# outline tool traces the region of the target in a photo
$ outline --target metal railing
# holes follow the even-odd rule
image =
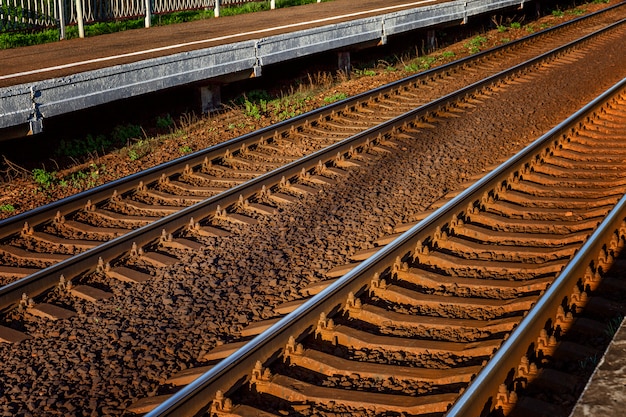
[[[82,27],[84,23],[89,23],[145,17],[146,27],[151,26],[150,19],[151,15],[165,14],[179,11],[213,9],[216,17],[219,16],[219,7],[239,5],[246,3],[265,2],[269,0],[0,0],[0,32],[19,31],[46,28],[59,27],[61,31],[61,38],[64,38],[65,26],[72,25],[78,25],[80,35],[85,36]],[[275,9],[275,0],[270,0],[270,7]]]

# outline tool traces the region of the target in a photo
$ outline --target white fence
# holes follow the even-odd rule
[[[149,26],[149,14],[164,14],[178,11],[204,9],[214,9],[218,15],[219,5],[228,6],[254,2],[259,2],[264,0],[219,0],[216,5],[216,0],[0,0],[0,32],[49,27],[60,27],[63,33],[65,25],[70,25],[86,23],[142,17],[146,16],[146,26]],[[150,13],[146,13],[147,5],[149,5]],[[271,0],[272,7],[275,1]]]

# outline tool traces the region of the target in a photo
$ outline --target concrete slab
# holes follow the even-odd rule
[[[590,417],[595,416],[612,417],[625,416],[626,394],[626,320],[624,320],[615,336],[613,341],[605,353],[572,413],[569,417]]]

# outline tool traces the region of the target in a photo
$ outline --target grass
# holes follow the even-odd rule
[[[16,31],[0,33],[0,49],[7,49],[59,41],[60,33],[58,28],[37,29],[29,28],[22,31]],[[144,18],[91,23],[85,25],[85,36],[89,37],[135,29],[144,28]],[[160,26],[214,18],[214,13],[213,9],[208,10],[202,9],[201,10],[181,11],[163,15],[154,15],[153,20],[153,25]],[[229,16],[268,10],[270,6],[269,1],[262,1],[229,7],[221,7],[220,16]],[[318,0],[276,0],[276,8],[291,7],[315,2]],[[79,38],[77,26],[67,26],[65,39]]]
[[[2,204],[4,205],[0,205],[0,211],[7,213],[11,213],[15,212],[16,208],[11,204]]]
[[[33,179],[39,187],[39,191],[51,191],[58,187],[64,188],[71,187],[80,190],[94,187],[97,183],[101,175],[106,172],[106,168],[104,164],[98,165],[92,162],[87,169],[78,171],[64,177],[60,178],[56,171],[48,171],[42,168],[37,168],[32,170]],[[4,208],[0,210],[7,211]]]
[[[552,10],[551,15],[555,17],[562,17],[566,14],[564,12],[558,9],[554,10]]]
[[[53,187],[57,181],[57,177],[56,179],[57,174],[55,171],[49,172],[44,169],[40,168],[32,169],[33,180],[38,184],[40,188],[46,190]]]
[[[338,101],[343,100],[347,98],[347,94],[345,93],[336,93],[332,95],[324,98],[324,102],[327,104],[333,103]]]
[[[483,36],[479,35],[473,38],[468,42],[464,44],[470,54],[474,54],[480,52],[483,45],[487,42],[487,38]],[[513,27],[513,23],[511,26]]]

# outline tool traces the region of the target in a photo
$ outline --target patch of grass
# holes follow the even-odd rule
[[[445,51],[441,53],[442,58],[448,59],[453,58],[455,57],[455,53],[452,51]]]
[[[535,30],[533,26],[529,25],[527,26],[526,27],[526,31],[531,34],[535,32]]]
[[[553,17],[563,17],[565,13],[562,11],[558,9],[554,10],[553,9],[551,13]]]
[[[432,56],[423,56],[415,59],[407,65],[405,65],[405,71],[410,72],[418,72],[430,69],[435,62],[436,58]]]
[[[507,31],[508,30],[506,26],[504,25],[498,25],[497,28],[498,32],[502,33]]]
[[[620,315],[610,319],[605,330],[605,334],[610,338],[612,339],[619,329],[624,318],[624,317]]]
[[[261,111],[259,105],[250,101],[246,100],[244,103],[245,108],[244,113],[247,117],[250,117],[260,121],[261,117]],[[263,105],[267,106],[267,102],[263,101]]]
[[[134,144],[130,144],[121,152],[125,152],[128,157],[131,161],[135,161],[141,158],[150,153],[151,149],[151,144],[149,140],[136,140]]]
[[[174,125],[174,121],[169,113],[164,116],[161,116],[157,117],[156,123],[156,127],[160,129],[168,129],[173,127]]]
[[[175,12],[168,14],[162,15],[158,15],[153,18],[153,22],[157,25],[162,26],[172,24],[181,23],[205,19],[212,18],[214,17],[214,13],[213,8],[209,10],[191,10]]]
[[[608,4],[610,0],[593,0],[592,3],[595,4]]]
[[[142,127],[137,125],[131,124],[126,125],[122,125],[116,126],[112,133],[112,136],[116,143],[121,144],[126,143],[132,139],[137,139],[142,136]]]
[[[504,44],[510,42],[510,38],[501,38],[500,41],[500,43]]]
[[[184,145],[179,148],[179,151],[183,154],[188,154],[192,152],[194,150],[188,145]]]
[[[479,53],[483,45],[487,42],[487,38],[483,36],[479,35],[473,38],[468,42],[463,45],[468,49],[468,51],[472,54]]]
[[[514,29],[520,29],[521,27],[521,23],[519,22],[512,22],[510,25],[511,28]]]
[[[330,104],[338,101],[343,100],[347,98],[347,94],[342,92],[340,93],[336,93],[330,96],[324,98],[324,102],[327,104]]]
[[[57,173],[54,171],[50,172],[40,168],[32,169],[33,180],[43,189],[48,189],[54,186],[57,180],[56,177]]]
[[[62,140],[54,153],[58,156],[65,156],[75,158],[82,157],[97,151],[105,151],[114,146],[113,141],[102,134],[94,137],[90,134],[83,140],[79,139],[67,140]]]
[[[569,15],[575,16],[579,16],[585,14],[587,10],[583,9],[575,8],[577,9],[568,10],[566,13]]]
[[[131,161],[135,161],[139,159],[140,157],[139,153],[134,149],[129,149],[127,152],[127,154],[129,158]]]
[[[601,358],[597,355],[593,355],[580,360],[578,364],[581,370],[586,371],[595,369],[600,359]]]
[[[357,69],[354,71],[357,76],[375,76],[377,75],[376,71],[375,71],[371,69],[367,69],[361,70]]]
[[[2,204],[4,205],[0,205],[0,211],[7,213],[11,213],[15,211],[17,209],[11,204]]]

